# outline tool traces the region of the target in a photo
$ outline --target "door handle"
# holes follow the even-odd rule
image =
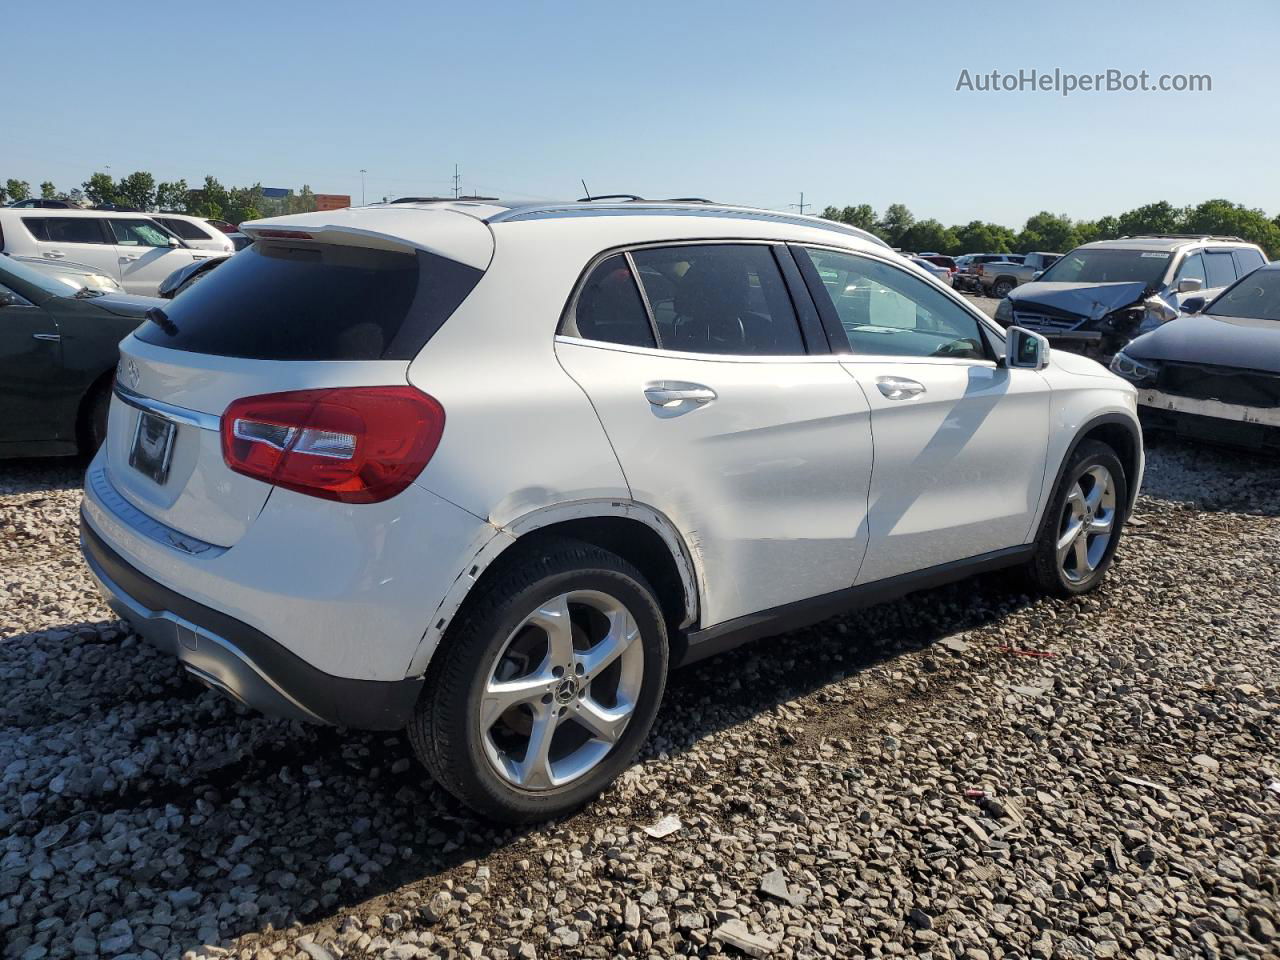
[[[913,398],[926,392],[925,386],[917,381],[906,378],[887,376],[877,378],[877,387],[884,397],[893,400],[903,400]]]
[[[42,255],[46,258],[56,260],[65,258],[65,254],[59,251],[47,251]]]
[[[57,334],[36,333],[32,335],[32,339],[40,341],[56,342],[60,342],[61,337]]]
[[[135,255],[128,255],[119,257],[119,262],[123,263],[136,261],[140,258]]]
[[[714,390],[702,384],[674,381],[661,381],[645,385],[644,394],[649,403],[655,406],[664,407],[687,401],[702,405],[716,399],[717,395]]]

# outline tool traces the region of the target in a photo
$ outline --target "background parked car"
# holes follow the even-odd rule
[[[1032,280],[1061,257],[1059,253],[1033,252],[1025,255],[1020,263],[1011,260],[994,262],[978,265],[979,286],[982,292],[997,298],[1004,298],[1014,287]]]
[[[1138,386],[1139,410],[1145,425],[1202,441],[1280,452],[1280,265],[1265,265],[1235,282],[1199,312],[1190,312],[1130,341],[1111,361],[1111,370]],[[1198,311],[1202,303],[1191,297],[1183,306],[1189,311]]]
[[[185,242],[188,247],[232,254],[236,248],[228,235],[207,221],[191,216],[168,213],[151,214],[152,219]]]
[[[1106,360],[1132,338],[1176,317],[1183,301],[1192,296],[1211,297],[1266,262],[1261,248],[1235,237],[1153,235],[1094,242],[1073,249],[1036,279],[1013,290],[996,309],[996,320],[1006,326],[1013,324],[1042,333],[1058,345]]]
[[[57,279],[15,258],[0,256],[0,457],[68,455],[96,450],[105,436],[111,384],[118,359],[118,343],[144,320],[147,310],[165,303],[156,299],[70,288],[64,278]]]
[[[979,277],[978,266],[994,262],[1005,262],[1018,263],[1022,262],[1022,256],[1017,254],[982,253],[968,255],[963,269],[953,277],[953,285],[956,289],[974,292],[978,290]]]
[[[911,262],[919,267],[937,279],[942,283],[947,284],[950,282],[951,272],[948,268],[941,266],[929,259],[918,256],[914,256],[909,258]]]
[[[108,276],[91,266],[70,261],[56,261],[33,257],[14,257],[14,259],[67,284],[73,293],[85,288],[94,291],[108,293],[124,292],[118,281]]]
[[[162,281],[176,268],[213,255],[211,251],[193,250],[146,215],[108,211],[0,208],[0,253],[60,261],[67,260],[88,265],[119,282],[127,293],[153,296]]]
[[[42,198],[28,198],[23,200],[13,202],[7,205],[14,208],[74,209],[81,209],[78,205],[66,200]]]

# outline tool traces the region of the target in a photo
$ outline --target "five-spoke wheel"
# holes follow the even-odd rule
[[[1073,582],[1082,582],[1097,569],[1107,551],[1116,522],[1116,495],[1114,478],[1106,466],[1095,464],[1087,468],[1071,485],[1062,512],[1057,543],[1058,562],[1065,577]]]

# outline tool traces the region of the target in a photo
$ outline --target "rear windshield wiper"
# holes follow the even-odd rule
[[[178,328],[162,309],[156,307],[152,307],[147,310],[144,317],[149,321],[156,324],[165,333],[170,336],[175,336],[178,332]]]

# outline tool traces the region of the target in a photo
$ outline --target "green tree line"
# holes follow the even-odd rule
[[[39,196],[44,199],[58,199],[82,205],[109,205],[126,206],[146,211],[182,213],[235,223],[278,214],[309,212],[317,208],[314,194],[308,185],[284,198],[267,198],[260,183],[245,187],[226,187],[213,176],[206,176],[203,185],[192,189],[185,180],[157,182],[150,172],[137,171],[115,180],[108,172],[95,172],[79,186],[62,192],[51,181],[40,183]],[[0,205],[32,198],[33,194],[29,181],[8,178],[0,187]]]
[[[975,220],[963,225],[946,226],[935,219],[917,220],[904,204],[892,204],[879,216],[869,204],[825,208],[821,216],[870,231],[895,247],[912,251],[933,251],[948,255],[975,252],[997,253],[1042,251],[1062,253],[1089,241],[1155,233],[1186,233],[1237,236],[1260,245],[1271,259],[1280,257],[1280,216],[1269,218],[1262,210],[1215,198],[1193,206],[1177,207],[1165,201],[1148,204],[1115,216],[1105,216],[1095,220],[1075,220],[1067,215],[1043,211],[1028,218],[1020,231],[999,224]]]

